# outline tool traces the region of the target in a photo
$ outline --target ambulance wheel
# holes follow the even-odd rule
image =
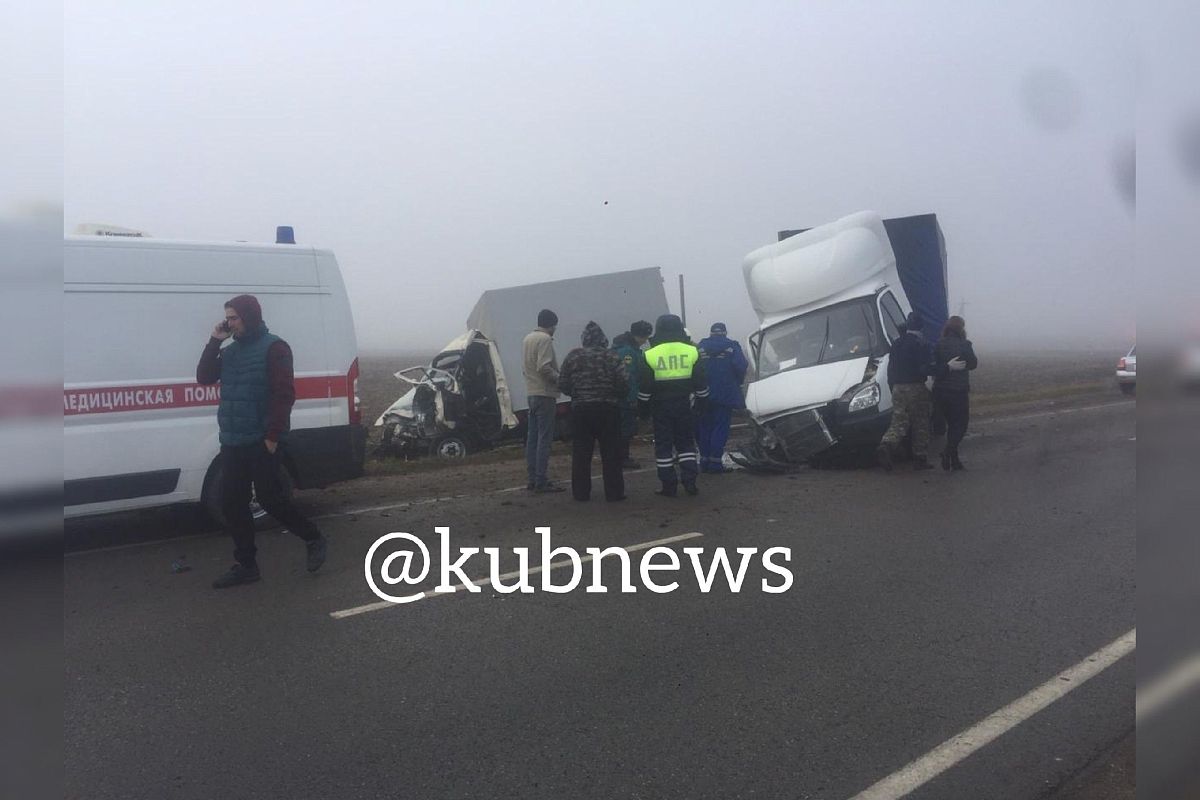
[[[220,488],[222,483],[222,465],[219,458],[214,461],[207,478],[201,502],[211,519],[225,528],[226,522],[222,509],[222,501]],[[252,490],[250,509],[256,530],[267,530],[280,525],[257,501]],[[294,482],[288,470],[281,464],[279,468],[279,475],[283,496],[290,501],[294,491]]]
[[[446,459],[454,459],[464,457],[473,451],[466,437],[455,434],[441,436],[430,444],[430,456]]]

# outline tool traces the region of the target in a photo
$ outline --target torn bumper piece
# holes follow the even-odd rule
[[[761,424],[751,419],[752,439],[730,453],[730,457],[739,465],[752,471],[775,472],[786,472],[806,463],[814,456],[832,447],[837,441],[826,422],[820,409],[815,408],[780,417]]]

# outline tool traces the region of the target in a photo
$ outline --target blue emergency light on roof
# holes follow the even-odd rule
[[[276,244],[295,244],[294,231],[292,226],[277,226],[276,233]]]

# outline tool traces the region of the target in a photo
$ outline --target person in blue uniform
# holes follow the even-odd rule
[[[741,388],[748,368],[748,362],[738,342],[728,338],[726,324],[719,322],[711,325],[709,337],[702,340],[698,346],[707,379],[709,394],[705,410],[698,418],[697,434],[701,472],[717,474],[725,472],[722,462],[725,446],[728,439],[733,411],[745,407]]]

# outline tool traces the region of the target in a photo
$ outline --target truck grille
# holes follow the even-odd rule
[[[788,459],[792,461],[802,461],[826,449],[836,441],[821,414],[819,409],[809,409],[766,423],[766,427],[774,434]]]

